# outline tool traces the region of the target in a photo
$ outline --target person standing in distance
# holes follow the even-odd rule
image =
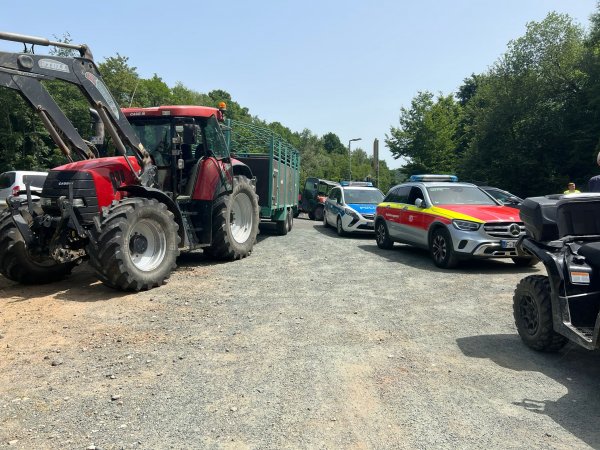
[[[574,182],[569,182],[567,186],[567,188],[569,189],[565,190],[563,194],[568,194],[581,193],[580,191],[576,189],[576,186]]]

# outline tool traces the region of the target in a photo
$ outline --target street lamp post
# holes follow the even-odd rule
[[[349,170],[350,174],[349,181],[352,181],[352,177],[351,158],[351,144],[352,142],[361,140],[363,138],[355,138],[349,140],[348,148],[349,158]]]

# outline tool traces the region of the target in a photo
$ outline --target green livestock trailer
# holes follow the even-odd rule
[[[283,235],[292,229],[294,217],[298,209],[300,156],[298,151],[280,136],[267,128],[229,119],[226,122],[225,135],[230,151],[236,158],[250,167],[256,179],[256,192],[259,197],[260,215],[261,219],[276,222],[277,232]]]

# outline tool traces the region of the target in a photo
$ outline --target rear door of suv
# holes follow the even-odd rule
[[[407,206],[408,197],[411,189],[411,185],[401,185],[392,189],[383,201],[378,207],[382,215],[386,222],[390,236],[395,239],[406,240],[406,233],[404,232],[401,219],[402,215],[402,209]]]

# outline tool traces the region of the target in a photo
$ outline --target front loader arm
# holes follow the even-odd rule
[[[71,152],[73,148],[82,158],[89,159],[94,157],[94,156],[75,128],[40,82],[40,80],[35,78],[9,74],[4,72],[0,68],[0,85],[18,91],[21,95],[39,115],[46,128],[55,142],[68,159],[72,161]]]
[[[85,157],[93,157],[91,152],[75,128],[43,86],[40,81],[56,79],[76,85],[92,107],[98,111],[118,150],[125,156],[127,147],[132,149],[142,168],[141,177],[132,167],[128,158],[125,158],[133,174],[145,184],[153,182],[147,174],[152,172],[151,158],[105,85],[87,46],[52,42],[36,37],[0,32],[0,39],[40,45],[50,45],[80,50],[81,57],[70,57],[24,53],[0,52],[0,85],[17,90],[40,115],[44,124],[61,150],[70,158],[69,147]],[[67,142],[62,141],[61,136],[65,138]]]

